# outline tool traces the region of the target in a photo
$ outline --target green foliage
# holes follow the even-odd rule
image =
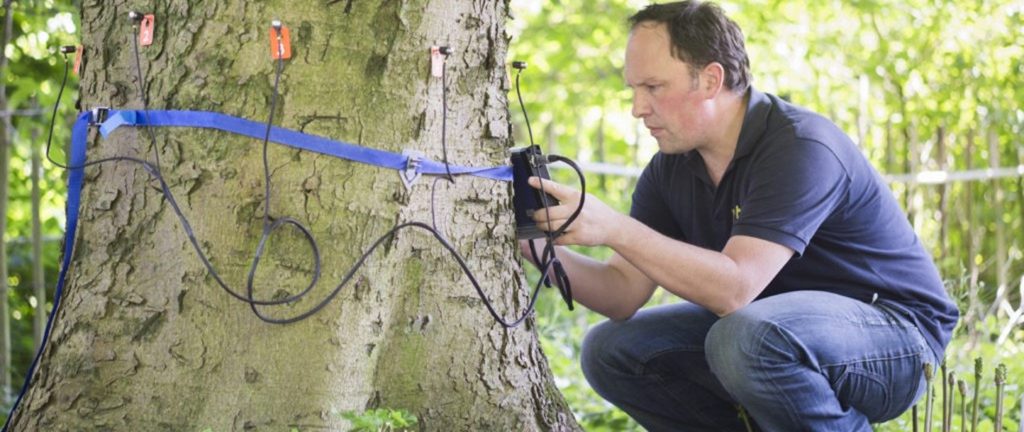
[[[540,335],[541,346],[547,358],[557,386],[568,404],[585,430],[614,432],[623,431],[639,431],[643,430],[632,419],[596,394],[588,384],[583,376],[578,363],[581,342],[588,329],[602,319],[600,315],[577,307],[575,312],[569,312],[558,293],[552,289],[545,289],[537,302],[537,328]],[[530,275],[530,280],[535,281],[540,276],[538,271]]]
[[[342,417],[351,423],[351,431],[356,432],[384,432],[413,431],[418,423],[417,417],[405,410],[396,410],[385,408],[379,408],[360,412],[352,411],[348,411],[341,414]]]
[[[30,163],[33,146],[41,152],[45,142],[50,111],[56,99],[64,66],[59,46],[75,44],[77,17],[71,2],[13,2],[12,7],[12,40],[5,48],[9,64],[1,74],[9,105],[1,108],[19,113],[11,118],[12,126],[7,210],[4,237],[7,246],[9,279],[8,302],[11,312],[12,356],[12,382],[18,390],[33,355],[34,343],[32,329],[35,303],[43,300],[34,298],[32,286],[31,231],[31,190]],[[64,217],[64,197],[63,172],[43,160],[43,176],[40,182],[42,230],[45,241],[43,247],[44,274],[50,299],[59,264],[60,244],[58,240],[63,233]],[[74,116],[73,96],[66,91],[63,105],[56,120],[63,123]],[[58,128],[54,137],[54,154],[60,161],[63,145],[70,137],[69,128]],[[78,78],[70,76],[69,87],[73,87]],[[46,301],[45,307],[48,311],[52,305]],[[8,411],[7,407],[2,407],[4,416]]]

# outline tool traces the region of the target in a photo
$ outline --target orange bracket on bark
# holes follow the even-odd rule
[[[73,72],[76,76],[79,75],[80,71],[84,47],[80,45],[76,47],[76,53],[73,68]]]
[[[282,25],[280,21],[274,20],[270,30],[270,42],[272,59],[288,59],[291,57],[290,34],[287,27]]]
[[[139,29],[139,44],[142,46],[147,46],[152,45],[154,38],[154,34],[155,14],[145,14],[142,18]]]

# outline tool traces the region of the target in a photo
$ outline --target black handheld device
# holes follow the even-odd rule
[[[547,161],[539,146],[533,145],[528,147],[511,149],[511,161],[513,173],[513,201],[518,239],[529,239],[540,238],[546,235],[536,224],[532,218],[534,212],[543,208],[559,204],[558,200],[546,193],[542,193],[528,184],[528,180],[531,176],[535,176],[546,179],[550,179],[546,165]]]

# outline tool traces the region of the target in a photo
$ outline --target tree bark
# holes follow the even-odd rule
[[[523,327],[506,330],[495,323],[456,264],[427,232],[405,230],[385,243],[327,307],[309,319],[283,326],[259,321],[246,304],[222,292],[197,258],[167,201],[139,165],[118,163],[87,168],[79,232],[62,304],[30,388],[13,416],[12,430],[343,430],[347,424],[336,412],[374,408],[407,409],[419,417],[419,430],[579,430],[553,382],[530,318]],[[393,152],[415,149],[441,161],[442,81],[430,75],[429,46],[450,45],[455,50],[448,60],[448,157],[453,164],[480,166],[505,164],[509,147],[505,68],[507,1],[380,1],[271,2],[170,0],[154,2],[156,19],[155,44],[140,49],[151,108],[216,111],[265,122],[275,76],[268,37],[271,19],[280,19],[291,31],[293,56],[285,65],[275,117],[276,125]],[[402,221],[431,222],[431,179],[420,180],[407,192],[395,172],[271,144],[272,216],[293,216],[312,230],[324,259],[322,280],[308,297],[288,306],[259,308],[279,319],[306,310],[329,293],[372,241]],[[163,172],[209,257],[227,283],[241,293],[261,231],[264,189],[260,141],[212,131],[156,128],[157,150],[151,149],[146,130],[125,128],[90,144],[89,159],[126,154],[151,160],[158,150]],[[460,176],[454,184],[437,183],[438,223],[466,259],[498,311],[508,318],[521,314],[528,299],[517,256],[508,184]],[[81,83],[82,107],[142,108],[135,77],[127,4],[85,0],[81,19],[86,58]],[[298,293],[312,277],[311,252],[296,230],[276,232],[256,274],[257,299]]]

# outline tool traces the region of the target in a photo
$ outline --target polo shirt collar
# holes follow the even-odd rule
[[[731,161],[736,161],[752,152],[756,144],[767,128],[767,118],[772,109],[773,102],[768,96],[751,86],[748,91],[749,97],[746,111],[737,144],[736,150]],[[689,151],[683,155],[685,162],[703,182],[711,184],[702,158],[697,151]]]
[[[767,118],[772,109],[772,100],[765,94],[755,89],[751,86],[749,90],[749,98],[746,111],[737,144],[736,150],[733,157],[733,161],[737,160],[749,154],[754,149],[756,144],[767,128]]]

